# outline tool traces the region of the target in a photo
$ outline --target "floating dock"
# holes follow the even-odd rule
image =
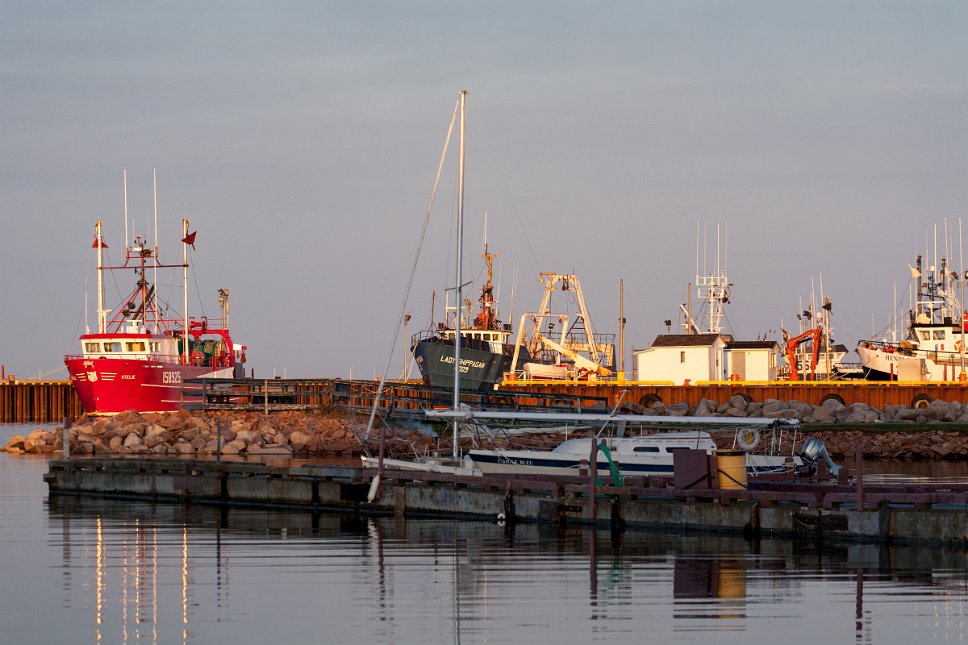
[[[751,537],[796,537],[823,540],[968,546],[968,486],[945,486],[944,490],[922,486],[873,486],[772,481],[752,482],[747,490],[723,490],[714,486],[675,488],[672,480],[657,478],[626,478],[624,486],[611,486],[586,478],[465,477],[417,472],[385,471],[378,491],[371,487],[377,470],[313,465],[290,466],[239,462],[131,458],[121,459],[77,458],[51,461],[46,478],[51,496],[66,495],[131,499],[166,503],[283,508],[317,513],[334,511],[513,522],[570,523],[624,530],[638,529],[738,533]],[[371,502],[367,501],[371,491],[377,493]]]

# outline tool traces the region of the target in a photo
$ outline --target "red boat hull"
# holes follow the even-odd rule
[[[151,360],[127,359],[102,357],[94,358],[78,358],[66,359],[73,386],[79,397],[84,410],[88,415],[110,415],[133,409],[139,412],[162,412],[179,410],[183,402],[183,382],[188,379],[199,378],[233,378],[233,367],[227,367],[215,370],[211,367],[188,365]]]

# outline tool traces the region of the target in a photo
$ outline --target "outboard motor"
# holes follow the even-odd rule
[[[822,459],[826,464],[832,476],[837,477],[840,471],[840,466],[834,463],[822,441],[814,437],[809,437],[804,441],[800,456],[809,469],[810,473],[813,474],[817,472],[817,462]]]

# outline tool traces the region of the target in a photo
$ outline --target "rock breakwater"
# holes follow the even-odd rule
[[[281,412],[266,416],[260,413],[194,413],[186,411],[155,414],[140,414],[134,411],[128,411],[109,418],[90,418],[83,416],[68,429],[71,455],[158,455],[200,457],[215,456],[221,441],[221,455],[258,456],[347,455],[363,453],[362,439],[367,425],[352,417],[294,412]],[[14,436],[7,442],[6,451],[15,454],[44,454],[62,450],[64,429],[37,429],[24,436]],[[418,432],[398,431],[392,435],[390,444],[402,452],[413,450],[415,445],[431,445],[433,438]],[[370,449],[377,449],[374,439]]]
[[[108,418],[80,417],[68,431],[73,455],[158,455],[212,458],[218,449],[218,433],[221,426],[221,451],[224,456],[276,457],[322,455],[353,455],[362,453],[365,425],[359,417],[301,412],[279,412],[267,416],[259,412],[209,413],[183,411],[159,414],[144,414],[130,411]],[[968,404],[935,400],[920,408],[890,405],[881,410],[862,403],[847,405],[833,399],[816,406],[797,401],[766,400],[758,403],[739,394],[722,403],[704,399],[694,408],[685,403],[664,404],[659,401],[649,408],[626,403],[625,412],[670,416],[708,417],[712,425],[716,417],[794,419],[801,421],[800,435],[820,437],[835,459],[852,458],[857,448],[867,458],[968,460]],[[25,436],[12,437],[4,450],[14,454],[44,454],[62,450],[64,429],[37,429]],[[397,429],[388,432],[387,450],[389,456],[410,456],[427,453],[437,442],[430,433]],[[379,449],[375,435],[367,446],[373,454]],[[717,435],[717,441],[723,446],[726,437]],[[521,438],[521,448],[531,443]]]

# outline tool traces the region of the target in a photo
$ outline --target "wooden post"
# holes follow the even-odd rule
[[[70,417],[66,416],[63,419],[63,429],[62,431],[63,435],[62,439],[63,459],[69,459],[70,455],[71,442],[70,441],[70,430],[72,423]]]
[[[589,503],[588,507],[591,521],[595,522],[597,512],[596,505],[597,487],[596,489],[597,467],[597,450],[598,452],[597,437],[591,436],[591,450],[589,462]]]

